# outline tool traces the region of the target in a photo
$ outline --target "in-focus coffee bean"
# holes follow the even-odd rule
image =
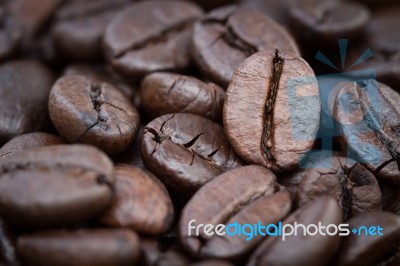
[[[218,86],[212,83],[205,83],[193,77],[169,73],[154,73],[149,75],[142,81],[140,94],[141,96],[143,109],[152,119],[162,115],[173,113],[193,113],[213,120],[220,121],[222,117],[222,111],[225,95],[225,91]]]
[[[296,169],[305,153],[313,148],[319,127],[321,106],[318,87],[314,73],[306,62],[295,54],[278,50],[265,50],[257,53],[247,59],[238,69],[235,73],[228,88],[223,113],[223,121],[228,139],[239,156],[247,162],[266,166],[276,172],[286,172]]]
[[[111,85],[107,83],[100,83],[82,76],[66,76],[61,78],[54,84],[50,93],[49,104],[49,110],[51,119],[58,132],[67,139],[70,143],[83,143],[95,145],[109,154],[114,155],[126,150],[132,143],[139,127],[140,121],[139,115],[136,110],[124,95]]]
[[[215,177],[226,171],[242,165],[241,161],[227,141],[223,128],[219,125],[205,118],[193,114],[177,113],[162,116],[150,122],[145,128],[141,143],[141,153],[144,164],[149,169],[170,189],[176,192],[186,194],[190,194]]]

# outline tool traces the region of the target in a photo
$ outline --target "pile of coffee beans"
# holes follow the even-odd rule
[[[396,0],[140,0],[0,0],[0,266],[185,266],[273,265],[350,266],[400,266],[400,3]],[[279,227],[303,225],[296,234],[281,236]],[[257,226],[270,224],[275,227],[264,234]],[[319,224],[327,227],[325,235],[315,231]],[[347,225],[348,234],[339,234],[337,229]]]

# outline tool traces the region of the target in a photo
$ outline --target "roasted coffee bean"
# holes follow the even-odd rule
[[[288,16],[288,11],[290,10],[293,1],[289,0],[270,0],[266,1],[262,0],[242,0],[240,5],[242,6],[240,7],[248,8],[260,11],[269,16],[282,25],[283,25],[287,24]]]
[[[358,82],[345,82],[337,85],[340,89],[336,98],[334,109],[334,116],[337,121],[337,126],[341,135],[340,142],[342,149],[347,151],[348,156],[352,157],[365,165],[367,169],[375,173],[378,178],[394,183],[400,184],[400,104],[400,95],[387,86],[372,80],[362,80]]]
[[[301,182],[297,188],[296,199],[296,205],[301,206],[321,195],[330,195],[337,200],[343,214],[344,220],[363,212],[367,212],[375,210],[382,210],[382,195],[377,181],[373,174],[363,166],[348,158],[340,157],[335,156],[319,164],[326,164],[319,166],[318,162],[314,167],[307,170],[303,176]]]
[[[391,6],[376,12],[369,23],[368,32],[368,38],[361,50],[352,57],[359,56],[368,49],[371,49],[374,56],[356,67],[355,69],[372,69],[376,75],[377,80],[390,86],[394,89],[400,92],[400,36],[399,32],[400,16],[399,17],[400,7]]]
[[[145,131],[141,143],[141,153],[144,164],[149,169],[171,190],[185,194],[191,194],[207,182],[226,171],[242,165],[241,161],[231,147],[226,139],[223,128],[212,121],[196,115],[177,113],[162,116],[152,121],[145,127]]]
[[[231,79],[234,72],[245,60],[246,58],[260,50],[269,49],[280,49],[290,51],[298,55],[298,49],[294,41],[288,33],[278,24],[263,14],[257,11],[239,8],[232,6],[228,6],[217,9],[211,12],[201,21],[195,24],[193,35],[193,56],[198,66],[205,76],[222,86],[226,87]]]
[[[289,193],[285,190],[280,191],[275,175],[268,169],[261,166],[252,165],[235,169],[225,173],[217,177],[202,187],[191,199],[183,209],[181,218],[179,224],[179,236],[184,248],[194,257],[207,258],[218,258],[236,261],[243,259],[262,239],[262,235],[256,235],[252,239],[245,235],[237,236],[208,236],[201,232],[199,236],[195,236],[195,230],[190,229],[190,226],[195,226],[201,224],[228,224],[236,222],[240,224],[246,223],[255,224],[260,221],[264,223],[276,223],[282,219],[290,212],[291,206],[291,201]],[[190,236],[188,230],[192,231]]]
[[[0,265],[11,266],[18,266],[19,264],[17,258],[15,247],[13,241],[13,239],[11,238],[9,229],[0,216]]]
[[[121,227],[128,227],[140,233],[155,235],[165,233],[171,227],[174,217],[174,209],[168,193],[164,186],[154,175],[147,171],[136,167],[125,165],[117,165],[114,170],[115,188],[115,197],[112,205],[100,218],[103,223],[110,226]]]
[[[24,0],[11,0],[9,6],[9,11],[12,15],[17,21],[21,32],[22,41],[22,45],[25,50],[31,48],[34,44],[34,40],[36,36],[40,34],[43,29],[53,14],[53,13],[62,2],[64,0],[42,0],[38,1]]]
[[[0,159],[4,159],[4,158],[12,156],[16,153],[31,149],[47,146],[66,144],[61,137],[52,134],[40,132],[32,132],[34,133],[29,133],[17,136],[12,139],[3,145],[0,149]]]
[[[154,239],[141,239],[141,247],[142,253],[141,259],[139,265],[150,266],[183,266],[190,265],[191,259],[185,256],[183,252],[178,248],[174,247],[170,247],[166,250],[162,250],[160,249],[158,241]]]
[[[248,262],[247,266],[264,265],[272,266],[279,265],[303,265],[316,266],[327,265],[330,260],[336,252],[341,240],[339,235],[330,236],[317,234],[304,236],[304,230],[299,227],[297,234],[286,237],[284,242],[281,237],[269,237],[262,243],[252,255]],[[320,223],[324,226],[335,224],[336,226],[342,222],[342,214],[335,200],[327,196],[317,198],[313,201],[299,209],[288,217],[282,224],[292,224],[295,222],[307,226],[311,224],[316,225]]]
[[[399,261],[400,253],[400,216],[386,212],[370,212],[359,215],[353,218],[348,221],[349,227],[358,229],[358,234],[351,234],[345,237],[338,252],[337,261],[332,265],[346,266],[367,266],[382,265],[395,266],[400,264],[395,264],[396,260]],[[371,235],[371,231],[367,232],[365,228],[369,228],[372,226],[379,227]]]
[[[360,39],[366,30],[370,15],[369,10],[361,4],[350,2],[331,0],[303,0],[291,8],[289,13],[290,27],[300,40],[312,45],[317,44],[327,46],[337,45],[337,40],[345,38],[353,40]]]
[[[63,54],[70,59],[87,60],[98,60],[102,54],[102,41],[103,33],[108,23],[114,18],[117,13],[125,8],[129,2],[128,0],[115,0],[117,1],[100,0],[88,1],[77,0],[73,1],[68,1],[63,7],[59,9],[56,15],[56,21],[53,27],[52,34],[56,45]]]
[[[40,227],[64,225],[84,221],[108,207],[112,199],[112,173],[113,167],[112,163],[104,154],[94,147],[83,145],[57,145],[28,150],[0,160],[0,216],[13,225],[28,227]]]
[[[382,193],[383,209],[385,211],[392,212],[398,215],[400,215],[400,186],[394,186],[391,184],[382,183],[381,186]]]
[[[189,42],[193,23],[202,15],[202,11],[195,5],[191,3],[178,1],[154,0],[134,4],[122,12],[109,23],[105,31],[104,36],[105,53],[113,66],[117,71],[131,78],[140,78],[150,72],[171,70],[170,71],[184,70],[190,64],[189,48]]]
[[[166,114],[175,113],[189,113],[196,114],[214,120],[220,121],[222,117],[222,109],[224,101],[225,93],[220,87],[212,83],[207,84],[193,77],[168,73],[154,73],[149,75],[142,81],[141,88],[141,93],[142,105],[147,115],[153,118]]]
[[[275,50],[268,50],[259,52],[247,59],[236,71],[228,88],[223,113],[223,121],[228,139],[240,157],[250,163],[263,165],[271,169],[275,172],[286,172],[291,171],[299,167],[299,163],[304,153],[312,149],[319,129],[321,107],[318,86],[313,71],[303,59],[292,53]]]
[[[46,128],[49,121],[47,109],[47,102],[50,89],[54,80],[52,75],[48,69],[38,61],[32,60],[20,60],[16,61],[11,61],[0,65],[0,143],[7,141],[13,137],[25,133],[41,130]]]
[[[6,3],[0,3],[0,19],[1,23],[0,30],[0,62],[8,58],[13,55],[16,51],[18,47],[22,34],[21,29],[18,23],[15,18],[11,15]]]
[[[135,109],[122,93],[108,83],[98,83],[83,76],[66,76],[59,79],[52,88],[49,101],[49,110],[51,119],[58,132],[70,142],[75,142],[91,144],[96,146],[103,150],[107,153],[113,155],[117,154],[125,150],[132,144],[138,130],[140,121],[139,115]]]
[[[104,266],[133,266],[139,257],[139,238],[133,231],[117,229],[110,230],[100,229],[68,231],[49,231],[41,232],[20,236],[17,241],[17,251],[22,261],[25,265],[40,266],[72,266],[85,266],[89,265]]]

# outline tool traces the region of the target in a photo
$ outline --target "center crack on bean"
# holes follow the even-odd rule
[[[261,147],[268,161],[276,162],[271,150],[272,146],[273,129],[272,127],[274,106],[279,86],[279,83],[283,69],[284,59],[279,56],[278,50],[275,50],[275,55],[272,62],[272,73],[271,77],[269,81],[269,86],[268,93],[265,104],[263,118],[264,123],[264,127],[262,136],[261,141]]]
[[[113,58],[117,59],[122,57],[126,54],[134,50],[136,50],[164,42],[168,39],[169,36],[176,34],[185,30],[191,27],[196,20],[196,18],[189,18],[166,29],[155,35],[149,37],[139,42],[135,43],[128,47],[118,53],[113,54]]]
[[[343,209],[342,211],[343,211],[344,220],[348,220],[352,215],[352,204],[353,206],[352,197],[353,183],[349,180],[348,176],[341,170],[340,171],[339,177],[340,191],[340,203]]]

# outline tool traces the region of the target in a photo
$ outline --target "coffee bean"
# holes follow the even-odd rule
[[[113,168],[112,162],[101,152],[96,148],[84,145],[57,145],[28,150],[0,160],[0,215],[10,224],[27,227],[40,227],[64,225],[83,221],[97,214],[106,208],[111,203],[112,197],[111,187],[113,180],[111,175]]]
[[[40,132],[32,132],[34,133],[29,133],[17,136],[12,139],[3,145],[0,149],[0,160],[11,156],[15,153],[21,152],[26,150],[31,149],[47,146],[57,145],[61,144],[65,144],[62,138],[58,136],[52,134]]]
[[[218,260],[206,260],[199,262],[190,265],[193,266],[230,266],[234,265],[226,261]]]
[[[330,167],[319,167],[318,164],[314,167],[307,170],[303,176],[301,182],[298,187],[296,195],[296,202],[299,207],[321,195],[330,195],[337,200],[343,214],[344,220],[363,212],[367,212],[375,210],[382,210],[382,195],[377,181],[373,174],[361,165],[350,159],[335,156],[329,159],[327,163]]]
[[[394,183],[400,184],[400,148],[399,144],[400,138],[400,107],[398,103],[400,102],[400,95],[387,86],[372,80],[363,80],[358,82],[345,82],[338,85],[340,89],[336,98],[334,110],[334,117],[338,121],[337,126],[339,131],[342,136],[340,142],[342,149],[347,151],[348,156],[352,157],[364,164],[367,169],[375,173],[378,178]]]
[[[337,45],[337,40],[346,38],[353,40],[360,39],[365,32],[370,15],[369,10],[361,4],[350,2],[340,2],[333,0],[309,0],[302,1],[290,9],[289,15],[290,27],[297,35],[300,40],[304,41],[309,45],[315,45],[315,44],[327,46]]]
[[[288,16],[288,12],[290,9],[293,3],[292,2],[294,1],[286,0],[271,0],[267,1],[261,0],[242,0],[240,5],[243,7],[260,11],[272,18],[280,24],[283,25],[287,24]]]
[[[240,224],[246,223],[255,224],[260,221],[264,223],[276,223],[285,217],[289,212],[291,208],[291,201],[289,193],[284,190],[280,191],[275,175],[269,169],[259,166],[252,165],[235,169],[227,172],[217,177],[202,187],[191,199],[183,209],[179,225],[180,238],[184,248],[193,256],[203,258],[216,258],[227,259],[235,261],[242,259],[262,240],[262,236],[258,235],[248,241],[247,236],[243,235],[239,236],[207,236],[203,232],[198,236],[195,235],[195,230],[192,230],[191,235],[188,234],[188,227],[191,220],[195,219],[195,225],[202,224],[228,224],[236,222]]]
[[[65,137],[69,142],[75,142],[91,144],[95,145],[109,154],[115,155],[125,150],[132,144],[140,123],[139,115],[136,110],[126,98],[115,88],[109,84],[105,83],[98,83],[83,76],[67,76],[59,79],[52,88],[49,101],[49,108],[50,116],[54,125],[61,135]]]
[[[71,266],[69,265],[80,266],[92,265],[101,266],[113,266],[117,265],[122,266],[130,266],[135,264],[139,257],[139,238],[133,231],[117,229],[111,230],[99,229],[91,230],[67,231],[60,230],[58,231],[48,231],[19,236],[17,243],[18,253],[23,263],[34,266]]]
[[[212,83],[207,84],[193,77],[175,74],[165,73],[154,73],[149,75],[142,81],[141,88],[141,96],[143,108],[148,115],[153,118],[166,114],[181,112],[182,113],[189,113],[196,114],[214,120],[220,121],[222,116],[222,110],[225,93],[220,87]]]
[[[1,23],[0,32],[0,62],[12,56],[16,51],[18,47],[22,34],[21,30],[18,23],[15,18],[11,15],[7,5],[2,3],[1,2],[0,11],[0,19]]]
[[[52,73],[43,65],[39,62],[34,60],[20,60],[16,61],[11,61],[0,65],[0,143],[7,141],[13,137],[21,134],[45,129],[48,125],[49,119],[47,109],[47,104],[49,92],[54,79]]]
[[[382,195],[383,209],[385,211],[392,212],[398,215],[400,215],[400,186],[393,186],[392,184],[382,183],[381,184]]]
[[[153,239],[148,239],[144,238],[146,239],[141,239],[141,246],[142,252],[141,260],[139,265],[150,266],[183,266],[190,265],[191,259],[185,256],[183,252],[179,249],[175,247],[172,247],[167,250],[160,250],[159,245],[157,240]]]
[[[98,0],[94,1],[68,1],[63,7],[59,9],[56,15],[56,21],[53,27],[52,33],[55,43],[66,57],[79,60],[95,60],[101,58],[102,52],[102,39],[103,33],[107,25],[117,14],[117,13],[125,8],[129,2],[128,0],[119,0],[110,2],[106,0]]]
[[[319,127],[321,107],[318,86],[313,72],[309,66],[303,59],[292,53],[275,50],[260,51],[247,59],[235,73],[228,88],[223,113],[223,121],[228,139],[240,157],[250,163],[263,165],[271,169],[275,172],[287,172],[298,168],[302,155],[313,148]]]
[[[140,78],[148,73],[158,71],[175,71],[185,69],[190,64],[189,46],[192,24],[202,15],[202,11],[194,4],[180,1],[167,1],[154,0],[133,4],[122,12],[109,23],[104,34],[104,40],[105,52],[110,62],[117,71],[131,78]]]
[[[145,128],[141,143],[141,153],[144,164],[149,169],[170,189],[183,194],[192,193],[210,180],[226,171],[242,165],[242,163],[233,150],[226,139],[223,128],[212,121],[196,115],[177,113],[162,116],[150,122]]]
[[[258,265],[307,265],[314,266],[327,265],[330,260],[336,252],[341,240],[339,235],[330,236],[317,234],[312,236],[310,235],[304,236],[304,230],[300,226],[296,234],[286,237],[284,242],[281,237],[268,237],[257,249],[252,255],[247,265],[249,266]],[[313,201],[299,209],[288,217],[282,224],[292,224],[295,222],[307,226],[311,224],[316,224],[320,223],[325,226],[329,224],[339,225],[342,221],[342,214],[335,200],[327,196],[317,198]]]
[[[141,137],[144,131],[144,127],[145,126],[141,125],[138,131],[137,136],[134,141],[134,143],[125,151],[117,156],[113,157],[113,159],[114,163],[125,164],[135,166],[140,168],[145,169],[145,168],[140,152],[140,145]]]
[[[376,74],[377,80],[390,86],[394,89],[400,92],[400,38],[398,25],[400,24],[400,15],[399,17],[400,7],[391,6],[375,13],[370,21],[368,29],[368,38],[360,51],[354,54],[358,56],[366,50],[371,49],[374,56],[356,67],[355,70],[361,69],[372,69]]]
[[[201,21],[195,24],[193,35],[193,56],[198,66],[207,78],[227,88],[227,86],[233,75],[235,70],[244,62],[246,58],[260,50],[269,49],[279,49],[291,51],[298,55],[298,49],[294,41],[285,30],[271,19],[259,12],[252,10],[237,8],[234,6],[227,6],[215,10],[211,12]]]
[[[154,175],[149,172],[136,167],[125,165],[117,165],[114,170],[115,186],[115,197],[112,205],[100,218],[103,223],[107,225],[119,227],[129,227],[140,233],[155,235],[165,233],[171,226],[174,216],[174,209],[168,193],[164,186]]]
[[[353,218],[348,221],[349,227],[358,229],[359,233],[355,234],[351,234],[345,238],[338,253],[337,260],[334,265],[338,265],[342,266],[349,265],[353,266],[380,265],[390,265],[394,266],[399,264],[392,264],[395,260],[399,261],[400,253],[400,216],[391,213],[381,212],[370,212],[359,215]],[[372,226],[379,226],[383,228],[380,233],[384,235],[379,235],[378,228],[374,233],[377,235],[365,235],[366,231],[361,228],[369,228]]]

